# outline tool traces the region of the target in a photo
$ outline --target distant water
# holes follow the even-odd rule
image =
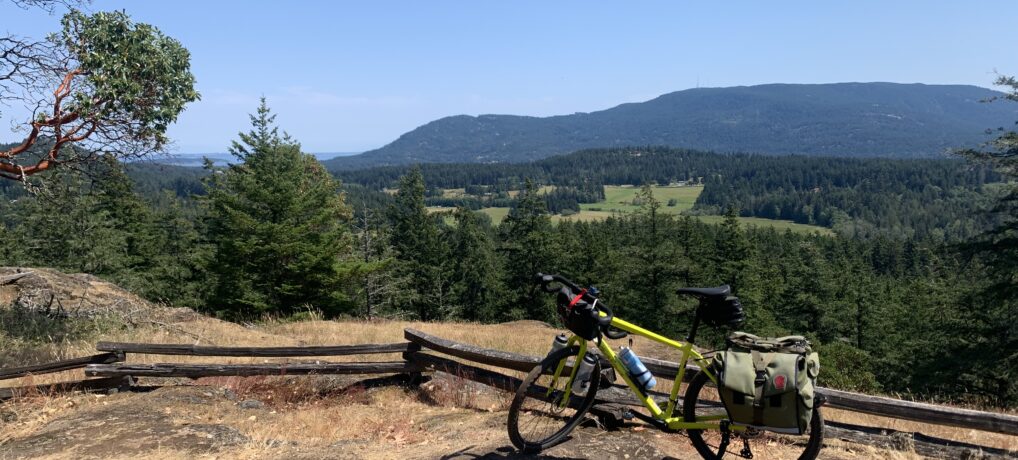
[[[224,165],[236,160],[230,153],[173,153],[166,155],[158,155],[145,160],[152,163],[182,166],[188,166],[199,167],[203,165],[205,157],[211,159],[215,165]],[[326,160],[338,157],[356,155],[363,152],[323,152],[321,153],[311,153],[320,161]]]

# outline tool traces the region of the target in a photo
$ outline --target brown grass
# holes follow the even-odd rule
[[[425,401],[414,389],[345,387],[323,391],[314,378],[257,377],[253,378],[230,377],[198,380],[197,384],[232,390],[239,400],[261,400],[267,409],[256,414],[236,409],[236,402],[225,402],[202,411],[173,413],[184,424],[200,420],[233,426],[252,441],[232,450],[230,458],[258,458],[278,456],[281,451],[271,443],[292,442],[325,448],[339,441],[362,442],[393,449],[381,453],[365,450],[365,457],[397,458],[402,449],[421,449],[422,444],[451,453],[463,439],[457,440],[455,430],[485,439],[504,440],[504,423],[489,417],[502,418],[510,396],[480,398],[465,381],[453,381],[428,393],[431,401]],[[392,321],[344,321],[270,322],[248,327],[196,315],[164,325],[107,329],[94,336],[51,344],[43,355],[80,356],[94,353],[94,341],[142,341],[156,343],[189,343],[226,346],[282,346],[384,343],[403,341],[403,328],[411,327],[449,339],[484,347],[534,355],[544,355],[558,330],[533,320],[494,325]],[[11,440],[28,436],[59,415],[105,402],[101,394],[48,397],[27,397],[0,406],[0,417],[14,413],[13,421],[0,423],[0,449]],[[1018,439],[1011,436],[885,418],[829,408],[824,413],[829,420],[909,431],[1018,452]],[[128,361],[141,363],[172,362],[241,363],[250,362],[284,362],[288,359],[199,357],[130,355]],[[860,458],[916,458],[913,454],[884,451],[832,440],[836,449]],[[0,386],[19,386],[81,379],[80,370],[1,381]],[[675,360],[676,352],[637,337],[633,346],[640,355]],[[401,359],[398,354],[320,358],[329,361],[373,361]],[[194,458],[193,454],[170,449],[145,453],[148,458]],[[422,426],[421,417],[449,417],[450,425]],[[492,425],[474,432],[463,428],[460,423]],[[660,379],[658,391],[668,391],[671,387]],[[58,452],[49,458],[71,458],[67,452]]]

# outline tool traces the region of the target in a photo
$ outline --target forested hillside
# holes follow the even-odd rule
[[[333,159],[326,162],[330,170],[417,163],[524,162],[583,149],[638,145],[660,145],[726,152],[738,151],[771,154],[795,154],[829,156],[939,157],[949,148],[973,146],[992,138],[983,132],[1012,124],[1017,115],[1014,107],[997,104],[980,104],[980,100],[998,96],[998,92],[973,86],[875,83],[842,83],[838,84],[794,85],[780,84],[726,88],[698,88],[666,94],[646,102],[625,104],[602,111],[542,118],[508,115],[452,116],[433,121],[403,135],[382,148],[354,156]]]
[[[539,184],[558,186],[545,203],[557,209],[578,209],[578,203],[595,202],[598,195],[588,189],[605,185],[668,184],[678,182],[705,185],[693,208],[696,213],[722,214],[731,206],[743,216],[780,219],[832,228],[846,236],[932,237],[957,241],[985,229],[992,217],[978,211],[988,207],[1000,176],[986,166],[967,164],[958,159],[922,160],[861,159],[741,154],[723,155],[691,150],[660,147],[593,149],[525,164],[425,164],[419,166],[429,188],[478,188],[497,193],[520,189],[527,178]],[[347,183],[361,185],[374,190],[395,187],[399,177],[411,168],[394,166],[336,173]],[[466,199],[430,202],[445,205],[462,205],[475,208],[485,205]],[[488,206],[511,205],[507,200]],[[571,197],[566,190],[576,190]]]
[[[93,274],[118,283],[149,299],[195,308],[228,319],[301,318],[315,311],[327,317],[384,317],[491,322],[525,319],[556,321],[552,299],[536,290],[531,278],[537,272],[559,272],[586,284],[595,284],[620,315],[678,336],[688,327],[692,305],[674,294],[679,286],[731,285],[750,313],[745,329],[762,334],[804,333],[814,339],[826,362],[821,384],[837,388],[918,393],[921,397],[954,398],[1010,406],[1018,395],[1009,373],[1013,300],[986,302],[982,292],[998,284],[994,255],[959,251],[955,239],[993,224],[992,217],[978,218],[987,186],[1006,187],[988,167],[955,160],[901,160],[723,155],[669,148],[598,149],[521,165],[425,165],[419,168],[391,167],[340,173],[344,187],[294,141],[279,134],[269,109],[263,105],[231,151],[238,162],[206,171],[147,164],[124,165],[108,158],[82,172],[64,168],[29,182],[31,194],[19,183],[5,181],[0,209],[5,246],[0,247],[1,265],[42,266]],[[693,212],[727,212],[720,225],[666,212],[651,187],[643,187],[633,201],[634,211],[591,222],[551,221],[547,198],[586,200],[603,185],[656,183],[705,184]],[[482,195],[504,193],[512,207],[499,225],[463,206],[447,218],[428,212],[427,203],[441,189],[455,187]],[[834,225],[840,237],[741,226],[735,213],[763,215],[787,211],[787,217]],[[722,331],[706,334],[705,345],[720,340]]]

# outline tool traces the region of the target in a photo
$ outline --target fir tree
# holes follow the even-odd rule
[[[444,316],[445,310],[443,265],[445,260],[437,222],[434,217],[428,214],[424,201],[425,185],[419,168],[414,168],[399,180],[399,188],[394,201],[390,206],[388,212],[392,228],[391,242],[398,261],[397,273],[408,280],[408,290],[404,307],[423,320],[434,320]]]
[[[163,200],[169,204],[154,212],[153,220],[155,237],[158,249],[149,261],[145,276],[147,282],[146,297],[155,300],[163,301],[171,305],[194,308],[201,308],[215,283],[215,276],[207,270],[211,260],[213,247],[205,240],[201,226],[203,219],[188,212],[181,201],[168,189],[164,194]]]
[[[224,170],[214,170],[208,181],[209,239],[216,249],[211,268],[218,278],[208,307],[226,316],[249,317],[265,314],[291,314],[303,308],[317,308],[328,314],[341,313],[348,304],[342,293],[339,276],[340,261],[349,251],[349,235],[343,223],[350,216],[338,184],[313,156],[301,152],[299,145],[286,135],[280,136],[264,97],[256,115],[251,116],[252,130],[242,134],[229,150],[241,163],[233,164]]]
[[[966,322],[962,328],[963,334],[974,338],[963,342],[956,347],[961,362],[972,362],[971,366],[959,370],[962,379],[968,382],[978,391],[994,399],[998,404],[1012,404],[1018,400],[1018,384],[1014,383],[1018,375],[1018,327],[1015,318],[1018,314],[1018,129],[1000,129],[998,137],[981,150],[967,150],[960,153],[977,161],[988,163],[1009,180],[1000,197],[990,212],[997,217],[997,225],[963,246],[963,250],[979,264],[985,267],[986,277],[978,283],[965,303]],[[1003,75],[995,82],[1007,90],[1002,99],[1018,103],[1018,79]]]
[[[126,250],[128,235],[122,228],[129,226],[113,218],[110,213],[111,204],[102,202],[101,182],[94,183],[76,171],[68,169],[55,171],[45,186],[32,197],[19,200],[16,223],[12,235],[17,244],[13,245],[11,257],[16,265],[51,267],[67,271],[93,274],[111,279],[124,274],[132,258]]]
[[[738,220],[737,212],[733,207],[729,207],[722,223],[718,229],[714,258],[717,272],[721,282],[731,286],[733,293],[738,293],[743,284],[743,278],[748,275],[752,248],[743,231]]]
[[[549,320],[554,317],[548,295],[542,292],[534,281],[534,277],[538,272],[555,273],[559,268],[556,263],[558,250],[552,230],[550,219],[543,200],[532,181],[527,180],[520,197],[518,206],[512,209],[499,228],[502,242],[501,251],[505,259],[505,270],[506,283],[513,303],[509,311],[513,317],[525,317],[543,320]]]
[[[450,259],[452,263],[451,282],[451,294],[453,301],[457,306],[458,316],[464,319],[476,321],[492,321],[498,319],[502,307],[505,294],[500,278],[501,272],[491,236],[482,225],[481,215],[466,208],[458,208],[455,213],[456,226],[452,236],[453,246]]]
[[[394,249],[390,241],[390,229],[384,219],[374,209],[364,208],[354,217],[355,236],[354,249],[347,265],[348,272],[350,297],[358,303],[358,314],[368,319],[374,318],[380,315],[395,311],[403,302],[407,292],[408,279],[397,272],[399,262],[396,258]]]
[[[628,222],[634,243],[622,253],[625,278],[624,284],[632,295],[627,300],[630,312],[655,324],[665,325],[684,318],[679,318],[667,308],[677,304],[675,292],[680,285],[678,281],[687,264],[680,247],[670,233],[675,228],[672,216],[660,212],[661,203],[654,197],[652,187],[646,184],[636,196],[641,208]]]

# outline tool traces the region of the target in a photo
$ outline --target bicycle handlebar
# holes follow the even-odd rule
[[[609,338],[614,340],[623,338],[628,334],[624,331],[614,331],[610,329],[611,320],[614,316],[612,309],[597,298],[597,292],[596,288],[583,289],[572,281],[560,275],[555,274],[547,275],[539,272],[534,278],[540,283],[543,291],[550,293],[555,293],[563,290],[567,290],[567,294],[574,295],[582,295],[584,300],[587,300],[594,308],[590,308],[590,315],[598,324],[604,334]],[[560,287],[551,286],[555,281],[563,285]]]

